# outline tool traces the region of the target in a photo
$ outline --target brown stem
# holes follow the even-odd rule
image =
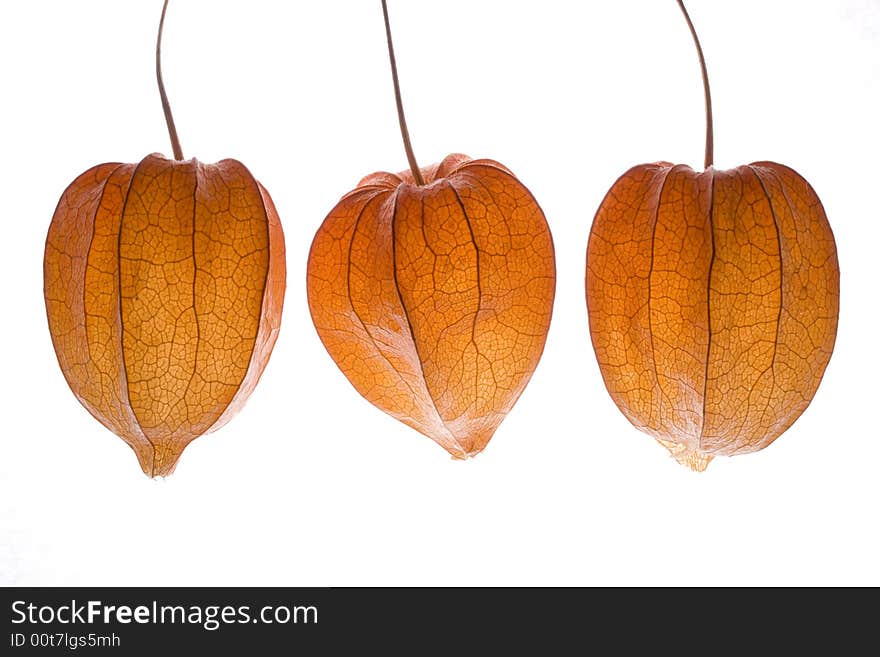
[[[414,154],[409,135],[404,114],[394,53],[386,0],[381,0],[384,17],[388,49],[395,95],[400,128],[403,141],[411,171],[417,185],[422,186],[424,182]]]
[[[706,65],[701,45],[694,26],[682,0],[677,0],[679,6],[685,18],[693,38],[697,51],[701,68],[704,89],[706,120],[706,141],[704,167],[706,170],[713,165],[714,150],[713,131],[713,122],[710,90]]]
[[[184,160],[179,140],[173,118],[169,102],[165,91],[161,69],[161,44],[164,22],[167,8],[169,0],[164,0],[158,31],[156,49],[156,72],[160,96],[172,146],[174,157],[177,160]]]

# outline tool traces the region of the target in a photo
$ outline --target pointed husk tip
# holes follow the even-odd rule
[[[695,472],[704,472],[714,457],[697,449],[690,448],[683,444],[670,441],[658,440],[670,453],[675,460]]]

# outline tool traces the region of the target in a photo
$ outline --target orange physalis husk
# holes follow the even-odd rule
[[[194,439],[225,424],[245,402],[263,372],[278,333],[285,287],[284,237],[271,197],[240,162],[228,159],[215,164],[169,160],[154,153],[136,165],[111,163],[96,166],[79,176],[62,195],[48,232],[44,261],[44,290],[49,326],[58,361],[72,391],[91,414],[131,446],[147,476],[170,475],[184,448]]]
[[[552,240],[544,215],[531,193],[503,166],[491,160],[472,160],[462,155],[450,155],[438,165],[420,169],[425,185],[418,185],[409,171],[398,174],[377,173],[367,177],[331,211],[316,234],[309,258],[307,282],[309,305],[316,329],[329,354],[361,395],[387,413],[436,441],[456,458],[467,458],[483,450],[498,426],[522,392],[540,359],[550,321],[555,287],[555,264]]]
[[[679,462],[703,471],[714,455],[735,455],[763,449],[793,424],[813,398],[832,353],[837,327],[839,295],[839,271],[834,239],[822,206],[811,186],[791,168],[771,162],[759,162],[729,170],[695,171],[685,165],[645,164],[631,168],[612,186],[595,215],[588,245],[586,287],[591,337],[606,386],[617,406],[637,428],[655,437]]]

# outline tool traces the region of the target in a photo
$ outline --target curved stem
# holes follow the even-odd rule
[[[177,160],[184,160],[179,140],[168,100],[164,86],[161,69],[161,42],[165,17],[169,0],[164,0],[164,3],[159,24],[156,47],[156,72],[160,96],[172,146],[174,157]]]
[[[381,0],[384,18],[389,56],[393,83],[400,128],[404,145],[411,171],[417,185],[422,186],[424,182],[414,154],[409,135],[404,114],[394,53],[386,0]]]
[[[707,169],[713,165],[714,151],[712,107],[708,75],[704,57],[700,42],[694,26],[682,0],[677,0],[679,6],[685,18],[693,38],[697,51],[701,68],[704,89],[706,120],[706,144],[705,151],[704,168]]]

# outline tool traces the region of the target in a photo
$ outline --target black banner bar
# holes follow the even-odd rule
[[[434,654],[442,648],[455,656],[512,646],[528,654],[552,655],[590,652],[602,645],[614,647],[598,654],[642,654],[647,642],[652,650],[723,641],[725,649],[788,648],[805,637],[817,643],[823,633],[834,632],[836,649],[875,624],[876,605],[858,607],[848,592],[792,589],[718,589],[374,588],[5,588],[0,595],[4,633],[0,638],[0,654],[12,656],[35,651],[60,655],[97,652],[121,655],[168,655],[219,650],[224,654],[360,654],[351,647],[392,650],[394,654]],[[752,632],[761,637],[757,645]]]

